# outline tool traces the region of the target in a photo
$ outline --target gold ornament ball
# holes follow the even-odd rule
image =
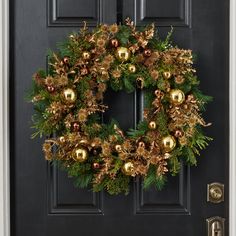
[[[120,61],[124,62],[128,60],[129,60],[130,56],[130,52],[129,49],[128,49],[125,47],[119,47],[118,49],[117,47],[116,56]]]
[[[169,71],[165,71],[164,73],[163,71],[163,75],[165,79],[170,79],[171,77],[171,73]]]
[[[129,65],[128,70],[130,71],[128,72],[135,73],[136,72],[136,68],[135,65]]]
[[[154,121],[150,121],[148,127],[153,130],[156,129],[156,122]]]
[[[84,53],[83,51],[82,57],[83,55],[83,59],[88,60],[89,60],[91,56],[90,53],[85,51]]]
[[[176,105],[179,105],[183,103],[185,99],[185,94],[183,93],[184,92],[178,89],[172,89],[170,92],[170,98],[172,103]]]
[[[176,142],[174,137],[170,135],[167,136],[162,139],[162,145],[165,151],[168,152],[172,151],[175,147],[176,146]]]
[[[68,89],[64,89],[63,92],[63,96],[64,100],[68,103],[74,103],[76,99],[76,94],[73,89],[67,88]]]
[[[117,152],[121,152],[122,150],[122,149],[121,145],[117,144],[115,147],[115,148]]]
[[[77,148],[74,152],[74,159],[79,162],[83,162],[87,160],[88,156],[88,153],[86,149],[81,148]]]
[[[134,170],[134,166],[132,162],[126,162],[123,166],[122,170],[125,175],[132,175]]]

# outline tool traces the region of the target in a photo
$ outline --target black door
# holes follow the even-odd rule
[[[123,0],[11,0],[10,12],[11,16],[11,115],[11,228],[12,236],[72,236],[76,235],[91,236],[128,236],[132,235],[141,236],[157,235],[162,236],[206,236],[206,218],[213,216],[220,216],[226,218],[226,235],[228,235],[228,103],[228,21],[229,5],[228,0]],[[214,97],[214,102],[209,105],[205,116],[206,120],[213,122],[213,126],[206,131],[214,140],[206,151],[203,151],[197,168],[183,167],[178,178],[170,178],[166,188],[160,192],[153,189],[146,191],[142,190],[140,181],[133,182],[129,196],[111,196],[105,193],[95,194],[89,191],[76,189],[73,185],[73,181],[67,178],[65,174],[52,167],[48,166],[41,151],[41,141],[31,139],[30,118],[33,112],[31,104],[27,104],[24,99],[26,90],[30,87],[32,74],[40,67],[45,69],[46,63],[46,52],[48,48],[55,48],[56,42],[61,41],[71,32],[78,30],[84,20],[88,21],[88,26],[92,27],[101,22],[112,23],[123,20],[128,16],[134,20],[138,27],[152,22],[156,23],[160,35],[164,37],[172,24],[174,28],[173,41],[181,47],[186,48],[191,48],[198,56],[197,64],[198,74],[202,82],[201,87],[204,92]],[[106,100],[111,109],[105,117],[113,116],[118,120],[123,128],[134,127],[140,118],[142,106],[142,95],[108,92]],[[225,184],[225,201],[219,204],[207,203],[207,184],[213,182],[220,182]]]

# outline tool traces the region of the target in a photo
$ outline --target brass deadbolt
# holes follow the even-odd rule
[[[224,201],[224,185],[220,183],[212,183],[207,185],[207,201],[210,202],[215,203],[219,203]]]

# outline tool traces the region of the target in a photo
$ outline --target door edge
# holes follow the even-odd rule
[[[9,4],[8,0],[1,0],[0,5],[0,95],[0,157],[0,213],[0,236],[10,236],[10,176],[9,174],[10,170],[9,159],[10,161],[9,148],[9,91],[8,87],[9,81],[9,22]]]

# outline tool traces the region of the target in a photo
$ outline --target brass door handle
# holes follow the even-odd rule
[[[210,202],[215,203],[219,203],[224,201],[224,185],[220,183],[215,182],[215,183],[208,184],[207,187],[207,201]]]
[[[206,220],[207,226],[207,235],[210,236],[224,236],[224,225],[225,219],[218,216],[213,217],[209,218]]]

